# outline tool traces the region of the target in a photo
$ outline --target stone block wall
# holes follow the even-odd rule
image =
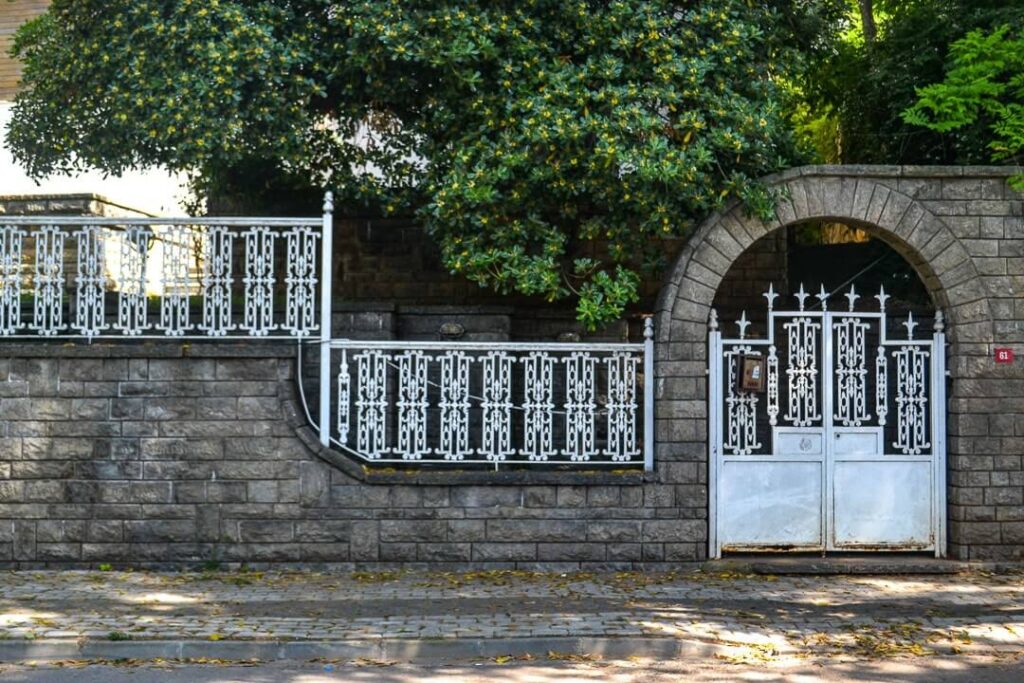
[[[332,265],[335,299],[345,310],[378,312],[391,315],[393,339],[439,340],[439,327],[446,322],[454,322],[467,329],[463,340],[553,341],[568,335],[595,341],[620,341],[630,338],[635,341],[642,339],[641,313],[651,311],[660,286],[657,278],[648,278],[643,282],[641,300],[627,313],[628,323],[613,324],[595,333],[586,331],[577,321],[572,304],[547,302],[541,297],[501,295],[459,276],[453,275],[443,267],[437,246],[417,223],[409,219],[347,218],[335,218],[334,242],[336,257]],[[670,258],[680,247],[680,241],[665,241],[665,249]],[[348,334],[343,321],[337,331]]]
[[[766,310],[763,295],[771,284],[779,292],[788,292],[788,255],[787,230],[783,228],[750,245],[732,264],[716,291],[713,305],[721,321],[736,321],[745,312],[752,324],[749,334],[756,335],[763,333],[766,322]]]
[[[534,309],[545,309],[574,318],[571,306],[551,306],[541,297],[502,295],[459,276],[453,275],[443,266],[437,245],[413,219],[401,219],[335,217],[333,241],[336,257],[332,265],[335,294],[341,302],[386,303],[403,306],[490,306],[522,311],[528,316]],[[657,278],[649,278],[643,283],[642,300],[635,309],[641,311],[650,310],[661,284]],[[682,240],[665,240],[662,244],[669,261],[682,246]]]
[[[339,453],[321,452],[295,398],[295,346],[285,343],[101,343],[72,345],[47,343],[5,344],[0,379],[0,566],[194,565],[212,561],[225,564],[300,563],[345,568],[428,564],[435,567],[620,568],[693,562],[703,555],[705,496],[697,466],[670,463],[651,481],[638,472],[603,473],[513,472],[369,472]]]

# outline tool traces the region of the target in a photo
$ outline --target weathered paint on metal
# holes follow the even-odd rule
[[[799,310],[777,310],[772,304],[777,295],[769,290],[766,339],[748,338],[746,315],[740,316],[738,338],[723,339],[713,318],[709,335],[709,423],[711,558],[724,551],[837,550],[933,550],[941,557],[945,552],[945,340],[942,313],[938,311],[932,338],[914,338],[918,323],[910,315],[904,323],[905,339],[887,337],[884,290],[878,294],[879,312],[853,311],[857,297],[851,287],[848,311],[827,311],[827,294],[819,295],[822,311],[806,310],[808,295],[802,286],[797,295]],[[753,354],[767,357],[767,393],[740,392],[735,383],[734,358]]]

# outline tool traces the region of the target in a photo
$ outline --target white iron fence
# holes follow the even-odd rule
[[[324,446],[332,444],[367,460],[377,462],[508,463],[653,466],[653,327],[648,319],[643,344],[571,344],[358,342],[331,338],[333,199],[327,192],[321,218],[136,218],[41,216],[0,216],[0,338],[219,339],[231,338],[316,340],[320,348],[318,416],[310,416]]]
[[[321,391],[321,400],[331,404],[330,440],[342,449],[372,462],[482,463],[496,467],[514,463],[547,464],[626,465],[644,463],[649,470],[653,462],[653,325],[647,319],[643,344],[373,342],[338,340],[332,342],[331,393]]]
[[[118,336],[134,338],[263,337],[273,336],[308,337],[319,332],[318,291],[323,218],[141,218],[0,216],[0,337],[83,337]],[[331,217],[329,204],[324,217]]]

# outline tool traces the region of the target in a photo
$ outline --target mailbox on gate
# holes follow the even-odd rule
[[[741,355],[738,357],[739,369],[737,376],[738,390],[742,392],[765,392],[765,359],[759,356]]]

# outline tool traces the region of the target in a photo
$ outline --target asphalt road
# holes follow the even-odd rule
[[[271,663],[255,666],[175,665],[57,667],[49,665],[35,667],[0,665],[0,679],[5,683],[334,683],[341,681],[359,683],[610,683],[699,683],[743,681],[762,683],[809,683],[819,681],[835,683],[1019,683],[1024,680],[1024,663],[1017,661],[996,661],[967,658],[923,658],[843,662],[833,661],[813,662],[795,661],[761,665],[737,664],[719,661],[572,662],[510,662],[500,665],[489,661],[439,665],[324,664]]]

